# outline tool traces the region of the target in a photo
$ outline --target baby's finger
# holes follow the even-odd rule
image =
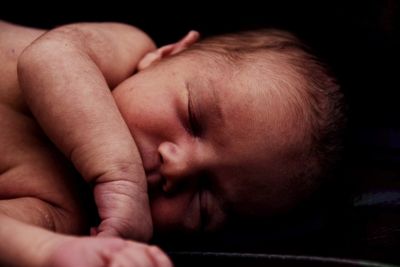
[[[148,198],[147,191],[143,191],[143,189],[138,188],[137,184],[123,180],[121,181],[114,181],[96,185],[94,189],[94,194],[101,222],[98,229],[102,236],[118,236],[135,240],[146,241],[150,239],[152,235],[152,223]]]
[[[90,230],[90,236],[97,236],[99,232],[97,227],[91,227]]]
[[[120,251],[114,255],[113,256],[110,262],[110,266],[125,266],[129,267],[133,266],[138,267],[155,267],[155,266],[151,258],[144,252],[142,248],[139,248],[135,246],[129,246]]]
[[[103,237],[121,237],[119,233],[115,229],[111,228],[108,228],[100,230],[97,227],[97,231],[96,236]]]
[[[114,255],[110,261],[108,266],[111,267],[151,267],[151,265],[143,265],[138,259],[143,255],[136,255],[136,257],[134,256],[121,254],[121,252],[120,252],[116,255]]]

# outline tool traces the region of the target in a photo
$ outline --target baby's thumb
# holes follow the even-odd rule
[[[119,238],[119,234],[114,229],[110,228],[106,229],[102,231],[100,231],[98,227],[91,227],[90,230],[90,236],[94,236],[109,237],[118,236]]]
[[[97,227],[91,227],[90,230],[90,236],[97,236],[99,232]]]
[[[115,229],[109,228],[107,229],[106,229],[102,231],[97,231],[95,235],[97,236],[104,237],[120,237],[120,235]]]
[[[97,229],[98,235],[105,236],[118,236],[123,238],[134,239],[140,241],[147,241],[151,238],[153,229],[146,184],[140,186],[140,184],[126,179],[122,179],[118,180],[111,176],[111,181],[96,184],[94,188],[94,196],[100,219],[100,223]]]
[[[151,222],[147,222],[147,220],[142,220],[140,225],[137,220],[130,220],[129,222],[121,218],[107,218],[100,223],[96,230],[96,236],[107,237],[119,237],[145,242],[149,241],[152,235],[152,231]]]

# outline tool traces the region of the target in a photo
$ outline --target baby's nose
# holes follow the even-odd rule
[[[178,178],[188,176],[193,168],[191,160],[193,155],[190,155],[188,151],[186,151],[182,148],[175,144],[171,142],[165,142],[160,145],[158,150],[161,156],[161,174],[165,177],[174,177]]]

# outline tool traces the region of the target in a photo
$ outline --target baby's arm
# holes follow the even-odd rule
[[[152,226],[148,200],[145,176],[140,156],[135,143],[115,103],[110,90],[133,73],[140,59],[148,52],[156,48],[147,35],[134,27],[115,23],[83,23],[64,26],[50,31],[37,40],[21,54],[18,64],[18,75],[21,88],[32,111],[45,132],[73,163],[86,181],[94,183],[94,194],[101,221],[98,231],[103,235],[116,235],[143,240],[147,240],[152,235]]]
[[[0,266],[19,267],[24,267],[28,266],[33,267],[74,267],[78,266],[97,267],[117,266],[136,267],[146,266],[171,267],[172,265],[169,259],[161,250],[156,247],[116,238],[86,237],[77,237],[58,234],[33,225],[29,225],[4,215],[0,214],[0,252]]]

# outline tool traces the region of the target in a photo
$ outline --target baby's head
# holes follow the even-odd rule
[[[310,195],[316,188],[336,157],[338,150],[338,134],[343,122],[341,103],[342,96],[337,85],[323,65],[319,63],[295,37],[288,33],[276,30],[265,30],[224,35],[206,39],[176,54],[155,62],[122,83],[113,92],[121,112],[138,146],[146,172],[155,232],[197,230],[214,231],[233,218],[264,218],[288,211]]]

